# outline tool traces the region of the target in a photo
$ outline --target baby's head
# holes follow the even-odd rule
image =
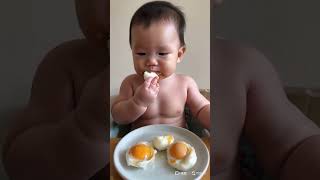
[[[107,42],[109,38],[109,26],[110,22],[109,17],[109,13],[110,1],[108,0],[75,0],[75,6],[78,19],[80,27],[87,40],[91,43],[96,46],[103,47],[103,48],[107,47]]]
[[[160,79],[168,77],[174,73],[176,68],[176,64],[181,61],[185,51],[185,47],[184,34],[186,25],[184,15],[182,11],[179,8],[168,2],[160,1],[154,1],[145,4],[138,9],[133,16],[130,23],[129,40],[132,51],[134,64],[137,74],[142,75],[144,71],[150,71],[155,72],[160,75]]]
[[[181,46],[185,46],[184,35],[186,24],[184,14],[180,9],[169,2],[163,1],[154,1],[147,3],[140,7],[135,13],[132,18],[130,23],[129,40],[130,46],[132,42],[132,30],[133,26],[137,25],[141,25],[147,28],[154,23],[165,22],[169,22],[174,23],[175,26],[179,36],[180,44]]]

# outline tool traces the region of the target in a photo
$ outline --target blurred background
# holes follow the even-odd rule
[[[280,0],[282,1],[272,0],[261,0],[257,1],[251,0],[224,0],[223,4],[215,10],[215,16],[214,20],[216,35],[224,38],[242,42],[257,48],[265,54],[274,65],[278,71],[285,85],[292,86],[314,88],[320,88],[320,56],[319,52],[320,28],[318,7],[320,6],[320,1]]]
[[[69,1],[33,0],[29,1],[4,1],[0,2],[0,20],[1,24],[0,31],[0,116],[0,144],[2,144],[9,125],[15,113],[24,108],[29,98],[30,90],[34,74],[38,65],[47,52],[63,42],[81,37],[82,35],[77,23],[73,0]],[[1,155],[0,160],[0,179],[4,180],[8,179],[3,170]],[[0,145],[0,152],[3,150]]]
[[[272,0],[261,0],[257,1],[251,0],[224,0],[221,6],[215,9],[213,22],[214,20],[215,35],[227,39],[240,42],[258,49],[269,59],[274,66],[283,82],[287,94],[290,100],[308,116],[320,126],[320,57],[319,50],[320,34],[319,11],[320,1],[280,0],[282,1]]]

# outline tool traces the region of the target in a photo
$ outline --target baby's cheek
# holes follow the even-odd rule
[[[167,77],[174,73],[175,72],[175,68],[171,66],[166,66],[162,72],[163,75]]]
[[[141,74],[142,75],[144,71],[144,70],[143,66],[139,63],[134,63],[134,67],[137,74]]]

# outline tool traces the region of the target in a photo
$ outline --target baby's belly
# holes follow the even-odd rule
[[[186,127],[186,122],[183,115],[176,117],[167,117],[161,116],[153,118],[141,118],[132,123],[131,127],[133,128],[131,129],[135,129],[143,126],[155,124],[165,124],[174,126],[179,127]]]

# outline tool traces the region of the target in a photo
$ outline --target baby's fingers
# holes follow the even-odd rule
[[[154,94],[158,94],[160,88],[159,83],[153,84],[151,83],[149,87],[149,91],[150,89]]]
[[[156,81],[158,81],[158,77],[153,77],[155,78],[149,78],[145,80],[145,87],[148,88],[152,88],[156,86],[157,86],[158,82]]]
[[[144,81],[144,86],[145,88],[149,88],[149,86],[153,83],[151,83],[153,79],[154,78],[149,78]]]
[[[156,85],[158,82],[159,77],[157,75],[156,77],[152,78],[151,84]]]

